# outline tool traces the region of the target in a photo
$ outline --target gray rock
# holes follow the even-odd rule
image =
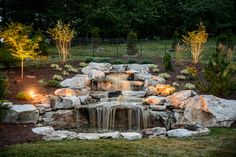
[[[75,112],[77,111],[71,110],[56,110],[58,111],[51,112],[47,112],[43,115],[42,116],[42,122],[44,126],[53,126],[53,128],[58,129],[75,128],[73,127],[77,126],[77,118]]]
[[[51,111],[51,107],[50,104],[35,104],[34,106],[36,107],[40,114],[43,114],[44,112]]]
[[[142,137],[143,136],[139,133],[135,132],[123,132],[125,133],[120,133],[122,137],[128,140],[132,140],[141,139]]]
[[[79,139],[84,140],[96,140],[100,138],[99,134],[95,133],[79,133],[78,136],[79,134]]]
[[[53,109],[63,109],[78,108],[81,104],[80,99],[81,101],[80,97],[75,96],[71,96],[63,97],[50,95],[49,97],[52,110]]]
[[[109,132],[98,134],[101,139],[117,139],[121,136],[120,135],[119,131],[114,131],[116,132]]]
[[[150,105],[151,110],[158,111],[165,111],[166,110],[166,106],[160,105]]]
[[[54,130],[52,126],[46,126],[42,127],[37,127],[32,129],[33,132],[37,134],[43,135],[47,135],[52,133],[53,131],[54,133]]]
[[[196,131],[190,131],[186,129],[173,129],[175,130],[171,130],[167,131],[167,135],[170,137],[189,137],[197,135],[199,133]]]
[[[154,87],[158,84],[165,84],[166,82],[167,81],[163,78],[158,76],[153,76],[147,79],[145,79],[144,86],[146,88],[150,86],[154,86]]]
[[[30,104],[25,104],[27,105],[14,105],[8,110],[7,111],[5,118],[4,117],[3,122],[20,123],[32,123],[36,124],[39,116],[39,112],[36,108],[36,107]]]
[[[125,72],[127,67],[127,65],[125,64],[121,64],[117,65],[112,65],[111,73],[112,72]]]
[[[150,73],[146,72],[147,73],[141,72],[134,74],[134,80],[139,80],[144,81],[148,79],[151,79],[152,77],[152,75]]]
[[[91,62],[87,65],[93,68],[91,69],[94,69],[105,72],[109,72],[112,68],[112,65],[109,63],[99,63]]]
[[[79,96],[80,102],[82,105],[86,105],[90,103],[91,101],[91,97],[88,95],[84,96]]]
[[[66,79],[59,84],[63,87],[66,87],[76,89],[82,89],[90,85],[90,78],[89,80],[88,75],[83,75],[79,74],[74,77],[67,79]]]
[[[190,98],[186,104],[186,107],[184,113],[184,118],[188,121],[186,122],[202,124],[203,126],[212,127],[230,127],[236,120],[236,100],[229,100],[223,99],[210,95],[204,95],[200,96],[196,95],[195,97]]]
[[[98,80],[96,81],[100,80],[103,80],[105,77],[105,73],[103,71],[99,71],[94,69],[92,69],[88,74],[89,79],[92,80]]]
[[[154,137],[164,135],[166,135],[166,128],[164,127],[156,127],[152,128],[149,128],[142,131],[142,136],[145,137],[151,137],[149,136]]]
[[[127,69],[128,70],[132,70],[144,73],[149,72],[149,67],[152,65],[150,64],[128,64]]]
[[[77,96],[77,94],[76,90],[68,88],[61,88],[59,89],[58,89],[53,93],[57,96]]]
[[[187,101],[188,103],[188,99],[198,94],[195,94],[197,93],[192,90],[185,90],[183,91],[177,92],[172,95],[168,96],[166,100],[167,102],[166,106],[172,106],[176,108],[184,109],[186,106]]]
[[[70,139],[78,139],[79,137],[77,133],[70,131],[62,130],[58,130],[51,133],[52,134],[47,134],[47,135],[43,137],[43,139],[48,141],[51,140],[55,140]]]
[[[166,98],[165,97],[155,96],[151,96],[147,97],[144,101],[144,103],[145,103],[149,105],[164,105],[165,101],[166,103]]]
[[[2,102],[1,104],[0,102],[0,106],[8,108],[10,108],[14,105],[13,104],[12,102]]]
[[[143,97],[146,95],[146,91],[122,91],[122,95],[132,97],[140,97],[138,98]]]
[[[107,98],[108,96],[108,92],[106,91],[107,92],[101,91],[92,91],[90,94],[91,97],[95,99]]]

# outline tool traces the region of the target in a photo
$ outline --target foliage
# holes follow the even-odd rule
[[[161,77],[165,79],[168,79],[172,77],[167,73],[162,73],[157,76]]]
[[[31,100],[32,98],[30,94],[31,93],[25,92],[19,92],[18,94],[17,92],[16,98],[20,100]]]
[[[127,54],[129,55],[133,55],[138,54],[138,50],[136,45],[137,41],[137,33],[136,33],[132,31],[130,31],[127,37]]]
[[[186,83],[183,88],[186,89],[192,90],[196,88],[196,86],[195,85],[190,83]]]
[[[139,63],[142,64],[151,64],[154,63],[150,60],[143,60]]]
[[[99,35],[100,29],[97,27],[95,27],[91,29],[92,44],[92,47],[96,49],[97,48],[99,47],[100,43],[100,33]]]
[[[62,68],[57,64],[51,64],[50,66],[53,70],[58,71],[62,71]]]
[[[171,61],[171,55],[165,51],[165,54],[163,60],[163,65],[166,71],[172,71],[173,69]]]
[[[71,74],[65,70],[63,70],[62,74],[65,76],[67,76]]]
[[[57,23],[54,27],[49,29],[48,32],[51,36],[52,38],[55,42],[56,46],[58,50],[59,57],[62,63],[65,63],[66,61],[66,60],[70,54],[71,48],[71,42],[75,35],[76,34],[74,30],[72,29],[71,28],[70,24],[64,24],[63,22],[59,21],[57,21]]]
[[[2,64],[3,68],[10,68],[12,66],[16,66],[17,64],[17,59],[12,56],[9,51],[10,50],[8,50],[4,48],[0,48],[0,64],[1,66]]]
[[[221,96],[229,95],[234,89],[235,91],[234,86],[236,85],[236,81],[234,78],[235,73],[236,71],[230,67],[230,63],[225,56],[226,55],[219,50],[217,50],[214,54],[213,52],[211,59],[210,59],[208,64],[204,67],[204,76],[205,80],[202,80],[200,77],[198,80],[198,84],[196,84],[198,88],[204,92],[207,92],[214,95]]]
[[[113,64],[124,64],[124,61],[120,60],[116,60],[111,63]]]
[[[37,40],[38,35],[39,36],[42,38],[38,43],[39,45],[37,50],[36,51],[38,52],[38,56],[48,56],[48,52],[49,54],[48,50],[48,46],[49,46],[47,42],[46,41],[46,36],[40,31],[36,31],[32,39],[35,40]]]
[[[8,46],[11,52],[11,55],[17,59],[21,60],[21,77],[23,80],[23,72],[24,60],[27,59],[34,59],[37,55],[37,51],[39,47],[39,42],[43,39],[39,36],[34,37],[34,39],[30,38],[30,36],[32,32],[32,28],[31,26],[27,26],[23,24],[19,23],[14,23],[12,22],[2,29],[1,28],[0,35],[4,40],[4,43]]]
[[[58,88],[62,87],[60,86],[60,82],[56,80],[52,79],[53,80],[48,80],[46,84],[44,85],[47,87],[51,87]]]
[[[86,67],[88,64],[84,62],[80,62],[79,65],[81,67]]]
[[[87,63],[94,62],[96,60],[94,58],[90,57],[89,57],[85,59],[86,64]]]
[[[8,110],[9,110],[9,106],[4,104],[5,101],[0,100],[0,122],[2,122],[6,115]]]
[[[64,80],[62,79],[64,78],[60,75],[54,74],[56,75],[53,75],[52,79],[58,81]]]
[[[188,78],[184,75],[178,75],[177,74],[176,79],[181,80],[186,80]]]
[[[6,96],[7,92],[7,81],[8,83],[6,76],[2,74],[1,70],[0,72],[0,99],[2,99]]]
[[[201,22],[199,26],[198,25],[198,29],[191,32],[188,32],[186,36],[183,36],[183,41],[188,47],[191,53],[192,57],[192,62],[195,64],[197,64],[199,61],[201,57],[204,46],[204,45],[207,41],[208,35],[206,31],[205,27],[202,22]]]
[[[129,59],[127,63],[130,64],[137,63],[137,60],[133,59]]]

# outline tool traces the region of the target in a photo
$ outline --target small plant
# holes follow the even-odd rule
[[[57,64],[51,64],[50,66],[53,70],[58,71],[62,71],[62,68]]]
[[[179,87],[179,84],[177,82],[173,82],[172,85],[175,87]]]
[[[59,81],[55,80],[48,80],[48,81],[45,85],[46,87],[50,87],[59,88],[61,87]]]
[[[163,65],[166,71],[172,71],[173,69],[171,61],[171,55],[165,51],[165,54],[163,60]]]
[[[157,68],[155,68],[151,70],[155,73],[157,73],[161,70]]]
[[[137,39],[137,33],[136,33],[132,31],[130,31],[127,37],[127,54],[129,55],[133,55],[138,54],[138,50],[136,44],[138,40]]]
[[[172,77],[167,73],[162,73],[157,76],[161,77],[165,79],[168,79]]]
[[[208,37],[208,35],[206,31],[206,29],[202,22],[201,22],[197,30],[191,31],[193,32],[187,32],[189,33],[185,36],[183,36],[183,41],[188,47],[191,53],[192,57],[192,62],[195,64],[197,64],[199,61],[202,55],[202,50],[203,52],[204,45],[207,41]]]
[[[94,62],[96,60],[94,58],[90,57],[89,57],[85,59],[86,64],[87,63]]]
[[[32,99],[31,95],[29,94],[31,93],[25,92],[19,92],[18,94],[17,92],[16,98],[20,100],[27,100],[27,101]]]
[[[178,80],[186,80],[188,78],[184,75],[177,75],[176,78]]]
[[[64,69],[62,73],[65,77],[66,76],[71,75],[65,70]]]
[[[72,68],[74,67],[68,69],[67,68],[68,72],[78,73],[79,70],[76,68]]]
[[[55,74],[53,77],[53,80],[60,81],[64,80],[62,79],[64,78],[60,75]]]
[[[46,84],[44,80],[42,79],[41,79],[37,82],[41,85],[45,85]]]
[[[73,68],[73,66],[67,64],[65,65],[63,66],[68,69]]]
[[[133,59],[129,59],[128,61],[128,65],[129,64],[137,63],[137,61]]]
[[[188,66],[187,69],[191,76],[192,77],[196,77],[198,73],[198,70],[193,66]]]
[[[80,62],[79,65],[81,67],[86,67],[88,64],[84,62]]]
[[[67,61],[66,60],[70,54],[71,48],[71,42],[74,37],[76,33],[73,29],[72,30],[70,24],[65,24],[61,21],[57,21],[57,23],[54,28],[49,29],[48,32],[51,36],[54,41],[55,41],[56,45],[57,48],[59,53],[59,57],[63,64]]]
[[[150,68],[153,69],[158,68],[158,65],[155,64],[151,64]]]
[[[0,99],[6,98],[5,97],[7,93],[7,79],[5,75],[3,75],[0,71]]]
[[[188,69],[184,69],[179,72],[184,75],[189,75],[190,73]]]
[[[192,89],[195,89],[197,87],[195,85],[190,83],[186,83],[183,88],[186,89],[190,89],[188,90]]]

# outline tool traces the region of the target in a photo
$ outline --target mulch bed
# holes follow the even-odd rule
[[[33,133],[31,129],[35,127],[35,125],[33,124],[18,124],[4,123],[0,123],[0,147],[7,146],[15,144],[23,143],[28,142],[38,141],[42,139],[42,135],[40,135]]]

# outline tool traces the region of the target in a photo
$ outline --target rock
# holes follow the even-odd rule
[[[70,139],[78,139],[79,137],[80,136],[76,133],[71,131],[62,130],[58,130],[53,132],[50,134],[48,134],[42,138],[45,140],[49,140],[47,141],[51,140],[55,140]]]
[[[77,118],[75,112],[77,111],[71,110],[56,110],[58,111],[50,112],[46,112],[42,117],[43,125],[46,126],[53,126],[53,128],[57,129],[61,129],[72,128],[76,127],[77,123]]]
[[[175,88],[169,85],[163,84],[157,84],[155,88],[156,88],[156,93],[161,96],[165,96],[173,94],[176,90]]]
[[[148,96],[154,96],[158,95],[156,92],[156,88],[154,86],[150,86],[145,90],[148,92],[146,92]]]
[[[141,72],[144,73],[149,72],[149,66],[150,68],[151,64],[128,64],[127,68],[128,72],[130,70]]]
[[[151,110],[150,113],[151,122],[152,120],[154,124],[153,123],[152,127],[156,127],[156,126],[160,127],[164,127],[168,130],[172,128],[170,127],[176,122],[175,120],[174,113],[169,111],[155,111]]]
[[[144,101],[145,104],[152,105],[163,105],[165,103],[166,99],[165,97],[154,96],[151,96],[147,97]]]
[[[108,96],[108,92],[100,91],[92,91],[90,94],[91,97],[95,99],[107,98]]]
[[[197,95],[196,92],[195,92],[192,90],[185,90],[183,91],[177,92],[170,96],[168,96],[166,100],[167,100],[167,104],[176,108],[184,109],[186,106],[186,104],[189,98],[194,96]]]
[[[54,133],[54,130],[52,126],[46,126],[42,127],[37,127],[32,129],[33,132],[37,134],[43,135],[47,135],[52,133],[53,131]]]
[[[110,72],[111,68],[112,70],[112,65],[109,63],[99,63],[91,62],[87,65],[93,68],[91,69],[97,69],[95,70],[106,72]]]
[[[72,96],[62,97],[50,95],[49,97],[52,110],[53,109],[63,109],[78,108],[81,104],[80,99],[81,101],[80,97]]]
[[[121,64],[117,65],[112,65],[111,73],[112,72],[125,72],[127,67],[127,65],[125,64]]]
[[[91,97],[88,95],[84,96],[79,96],[80,101],[81,105],[86,105],[90,103],[91,101]]]
[[[91,91],[90,92],[91,88],[90,87],[86,87],[80,90],[75,91],[77,92],[77,96],[84,96],[89,95]]]
[[[3,118],[3,122],[20,123],[32,123],[36,124],[39,116],[39,112],[36,108],[36,107],[30,104],[25,104],[27,105],[14,105],[10,108],[7,111],[5,118]]]
[[[68,88],[60,88],[62,89],[58,89],[53,93],[57,96],[77,96],[77,94],[76,90],[75,90]]]
[[[120,133],[122,137],[128,140],[132,140],[141,139],[142,137],[143,136],[139,133],[135,132],[123,132],[125,133]]]
[[[166,128],[164,127],[156,127],[152,128],[149,128],[142,131],[142,136],[145,137],[151,137],[149,136],[154,137],[164,135],[166,135]]]
[[[108,93],[108,98],[117,97],[121,95],[122,93],[122,91],[111,91],[109,92]]]
[[[223,99],[210,95],[203,95],[199,96],[197,95],[193,97],[188,99],[184,113],[184,117],[188,123],[196,123],[209,127],[230,127],[236,120],[236,100],[229,100]]]
[[[90,78],[89,80],[88,75],[85,75],[79,74],[74,77],[67,79],[66,79],[59,84],[63,87],[66,87],[76,89],[82,89],[90,85]]]
[[[134,74],[134,80],[138,80],[145,81],[147,79],[153,78],[152,77],[152,75],[150,73],[146,72],[147,73],[142,72]]]
[[[109,132],[98,134],[101,139],[117,139],[121,136],[120,135],[119,131],[114,131],[116,132]]]
[[[160,105],[150,105],[151,110],[160,111],[165,111],[166,110],[166,106]]]
[[[190,131],[186,129],[173,129],[175,130],[171,130],[167,131],[167,135],[170,137],[189,137],[197,135],[199,133],[196,131]]]
[[[166,82],[167,81],[163,78],[158,76],[152,76],[151,78],[147,79],[145,79],[144,86],[144,87],[148,88],[146,87],[152,86],[156,86],[158,84],[165,84]]]
[[[1,104],[0,102],[0,106],[3,107],[9,108],[13,107],[13,103],[11,102],[2,102]]]
[[[137,97],[141,98],[145,96],[146,95],[146,91],[122,91],[122,95],[125,96],[133,97]]]
[[[45,113],[43,112],[51,111],[51,107],[50,104],[35,104],[34,106],[36,107],[40,114]]]
[[[89,79],[92,80],[97,80],[95,81],[103,80],[105,77],[105,73],[102,71],[100,71],[92,69],[88,74]]]
[[[78,136],[79,134],[79,139],[84,140],[96,140],[100,138],[99,134],[95,133],[79,133]]]

